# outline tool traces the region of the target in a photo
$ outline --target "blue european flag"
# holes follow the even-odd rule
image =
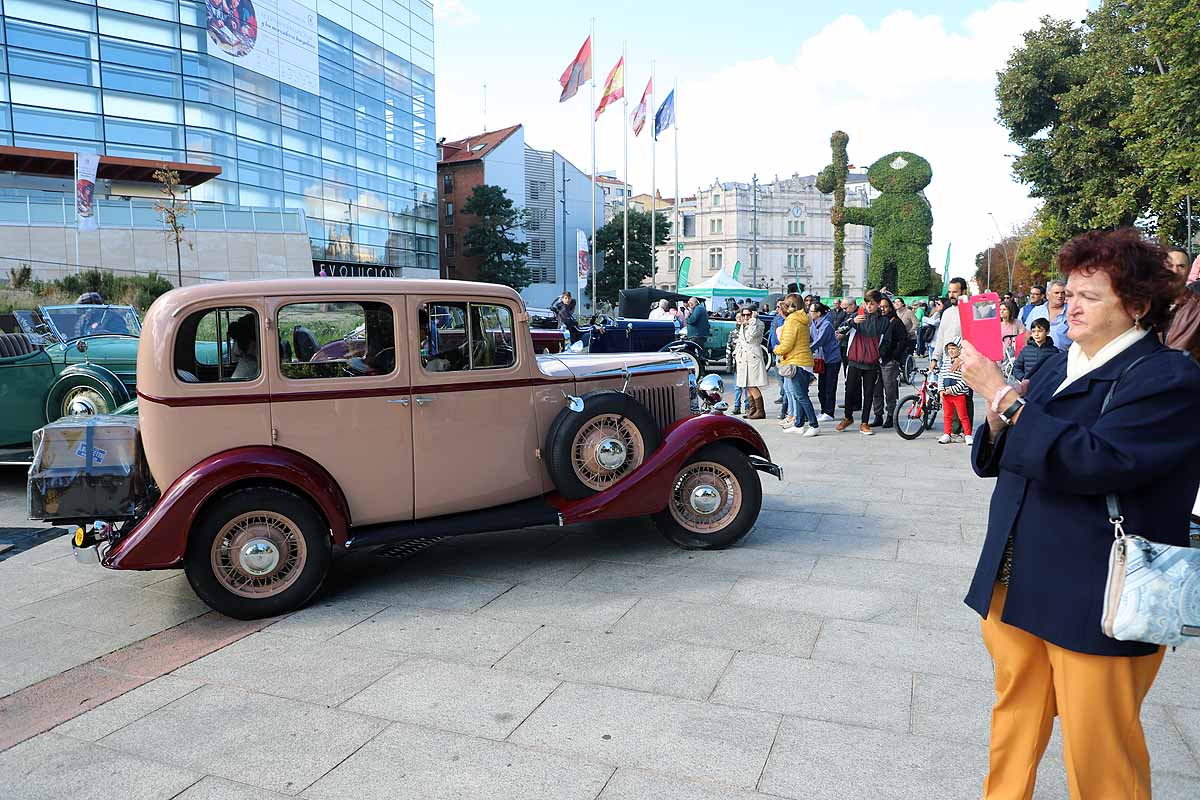
[[[672,90],[664,100],[655,115],[654,134],[655,140],[667,128],[675,124],[676,120],[675,115],[675,101],[674,90]]]

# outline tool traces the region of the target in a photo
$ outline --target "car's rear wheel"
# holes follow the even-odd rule
[[[552,425],[547,437],[546,456],[547,469],[555,485],[565,498],[578,499],[605,490],[642,464],[648,455],[658,447],[660,434],[657,422],[646,408],[632,396],[616,390],[603,390],[583,395],[584,409],[578,413],[565,408]]]
[[[256,619],[281,614],[302,606],[320,588],[330,565],[331,550],[327,524],[307,500],[288,490],[275,487],[257,487],[238,490],[215,501],[203,510],[188,539],[184,570],[195,593],[213,609],[237,619]]]
[[[758,474],[742,451],[730,444],[716,443],[701,449],[682,466],[673,481],[667,508],[653,516],[656,526],[667,539],[685,549],[723,549],[743,538],[751,529],[761,509],[762,491]]]

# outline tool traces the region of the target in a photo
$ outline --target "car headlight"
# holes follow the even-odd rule
[[[723,395],[724,388],[722,379],[717,374],[708,374],[697,383],[697,391],[710,402],[715,403],[720,401]]]

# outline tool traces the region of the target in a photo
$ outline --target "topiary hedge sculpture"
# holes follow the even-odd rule
[[[931,243],[932,216],[931,207],[921,191],[931,182],[932,170],[928,160],[911,152],[900,151],[886,154],[868,168],[868,181],[881,195],[867,208],[834,206],[830,221],[839,228],[847,224],[871,226],[874,230],[867,284],[871,288],[889,287],[903,295],[923,294],[927,291],[930,273],[928,248]],[[825,169],[836,173],[836,164]]]

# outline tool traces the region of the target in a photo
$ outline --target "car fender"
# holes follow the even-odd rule
[[[549,495],[549,502],[560,511],[565,524],[648,515],[662,511],[667,507],[673,481],[681,468],[691,456],[704,447],[719,442],[728,442],[751,456],[769,460],[768,448],[758,431],[749,424],[735,417],[712,414],[685,418],[675,423],[665,431],[660,445],[639,467],[605,491],[577,500],[569,500],[556,493]]]
[[[71,364],[61,371],[47,392],[44,410],[48,421],[53,421],[59,418],[59,414],[51,412],[61,401],[61,395],[66,389],[83,384],[89,384],[109,395],[113,401],[113,408],[124,404],[130,399],[128,390],[115,373],[101,365],[93,363]]]
[[[671,342],[661,348],[658,352],[670,352],[685,351],[689,353],[699,360],[702,364],[706,362],[707,358],[705,349],[695,342],[687,339],[679,339]]]
[[[350,513],[344,494],[329,472],[309,457],[286,448],[267,446],[248,446],[227,450],[208,457],[181,475],[164,493],[146,517],[111,547],[101,560],[104,566],[114,569],[159,569],[177,566],[183,558],[189,533],[203,505],[223,490],[236,485],[258,482],[288,486],[312,501],[328,522],[333,542],[337,546],[344,546],[348,536]]]

